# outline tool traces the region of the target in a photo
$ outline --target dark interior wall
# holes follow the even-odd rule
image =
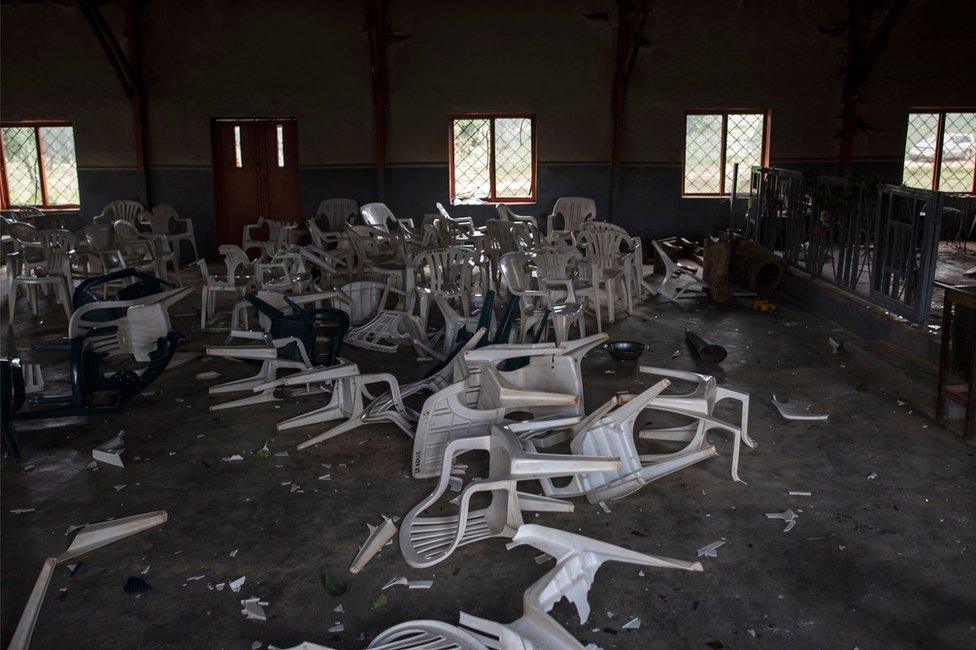
[[[142,4],[143,66],[149,97],[149,161],[154,201],[167,201],[195,220],[202,245],[214,244],[210,120],[215,117],[294,117],[298,119],[303,212],[308,216],[323,197],[350,196],[362,202],[376,199],[370,61],[363,3],[357,0],[259,2],[255,0],[210,0],[196,3],[150,0]],[[448,197],[448,120],[451,113],[519,111],[535,113],[538,143],[538,202],[515,210],[543,216],[561,194],[592,196],[605,216],[610,201],[610,98],[614,69],[616,3],[609,0],[396,0],[390,3],[388,162],[385,199],[399,216],[420,216]],[[680,195],[685,110],[691,108],[754,108],[771,110],[771,159],[774,164],[831,171],[835,162],[841,39],[830,39],[816,29],[845,17],[843,0],[798,0],[791,2],[734,2],[708,0],[690,3],[652,2],[646,33],[650,42],[640,53],[628,93],[622,174],[613,219],[639,235],[704,234],[727,218],[727,200]],[[113,198],[142,198],[142,175],[135,167],[130,106],[77,7],[68,2],[5,3],[0,10],[0,117],[5,120],[66,118],[75,125],[83,215],[92,216]],[[964,0],[912,0],[865,90],[861,113],[874,127],[855,141],[856,169],[899,180],[907,113],[912,106],[976,106],[976,47],[973,40],[974,5]],[[109,3],[102,8],[122,39],[122,9]],[[490,206],[456,208],[481,220],[494,214]]]

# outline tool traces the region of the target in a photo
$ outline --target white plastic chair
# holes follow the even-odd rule
[[[319,204],[316,213],[316,218],[324,218],[329,231],[340,232],[344,231],[346,225],[352,222],[359,213],[359,206],[356,200],[352,199],[335,198],[322,200]]]
[[[588,222],[577,232],[577,241],[584,254],[584,261],[590,268],[591,281],[596,288],[603,291],[607,308],[609,322],[614,324],[616,311],[616,290],[618,286],[622,289],[628,314],[633,313],[634,305],[631,282],[633,245],[629,236],[623,229],[613,225],[600,222]]]
[[[489,434],[456,439],[443,450],[439,482],[432,493],[413,507],[403,520],[399,534],[400,549],[407,563],[414,568],[427,568],[442,562],[459,547],[493,537],[513,537],[523,523],[522,510],[569,512],[573,510],[573,503],[518,492],[518,482],[613,470],[620,464],[616,458],[532,453],[524,451],[514,433],[504,427],[493,427]],[[440,499],[448,489],[455,461],[465,453],[478,450],[489,452],[488,478],[471,482],[462,489],[458,499],[459,511],[457,515],[424,518],[423,513]],[[471,497],[487,491],[492,499],[484,509],[471,510]]]
[[[541,480],[544,494],[554,497],[573,497],[585,495],[588,501],[596,503],[622,498],[640,489],[651,482],[716,455],[714,446],[691,450],[648,463],[637,451],[634,430],[637,418],[660,394],[670,383],[663,379],[639,395],[630,397],[623,405],[619,396],[613,398],[591,416],[573,428],[570,448],[575,455],[612,455],[620,459],[621,463],[615,470],[598,474],[574,477],[565,486],[556,486],[548,479]],[[540,431],[523,436],[528,449],[536,449],[534,438],[543,438],[539,441],[546,446],[551,446]]]
[[[180,247],[180,242],[186,241],[192,246],[194,261],[199,258],[192,220],[188,218],[181,219],[173,206],[167,203],[160,203],[146,214],[151,229],[154,234],[165,236],[179,259]],[[172,232],[172,226],[174,222],[183,227],[182,232]]]
[[[438,295],[448,301],[455,299],[460,300],[463,316],[470,316],[471,310],[470,299],[474,262],[473,252],[464,248],[454,247],[433,249],[423,252],[417,260],[415,268],[421,279],[415,288],[421,326],[426,333],[428,323],[429,307],[433,295]]]
[[[651,285],[651,291],[656,295],[662,295],[670,301],[676,301],[684,297],[691,298],[702,297],[708,285],[698,277],[696,273],[677,264],[670,258],[657,241],[653,239],[652,244],[656,253],[665,267],[662,281],[657,286]]]
[[[507,204],[500,203],[495,206],[500,220],[526,224],[530,224],[533,228],[538,229],[538,223],[536,217],[528,215],[519,215],[512,212]]]
[[[644,554],[569,532],[532,524],[522,524],[507,546],[508,550],[523,545],[529,545],[555,558],[555,566],[523,593],[523,615],[517,620],[506,625],[459,612],[459,626],[472,633],[486,648],[493,650],[539,649],[584,650],[584,646],[547,613],[565,597],[576,607],[581,626],[588,620],[590,610],[587,595],[599,569],[605,562],[613,561],[649,567],[702,572],[701,562],[691,562]]]
[[[596,205],[593,199],[581,197],[562,197],[556,200],[552,212],[547,219],[547,236],[550,240],[559,239],[570,239],[582,226],[585,222],[596,219]],[[556,229],[556,218],[561,217],[562,228]]]
[[[536,266],[537,276],[547,281],[553,281],[556,287],[565,282],[570,282],[572,287],[572,294],[575,298],[588,300],[591,304],[595,315],[598,332],[602,332],[602,318],[600,306],[599,288],[595,285],[581,273],[582,259],[577,249],[570,247],[563,249],[556,247],[543,247],[533,250],[532,259]]]
[[[682,426],[640,430],[639,438],[653,440],[687,442],[683,450],[670,454],[641,455],[641,460],[648,462],[657,462],[677,457],[706,448],[708,443],[706,435],[711,430],[725,431],[733,436],[733,452],[731,466],[731,476],[733,480],[744,483],[738,473],[741,442],[754,449],[758,444],[749,436],[748,427],[750,395],[719,387],[714,377],[692,372],[640,365],[640,371],[646,374],[689,382],[694,386],[690,392],[679,394],[662,394],[649,404],[650,409],[678,414],[692,420],[689,424]],[[726,399],[740,403],[739,423],[735,424],[715,417],[714,411],[717,404]]]
[[[117,200],[111,202],[104,207],[102,213],[93,218],[94,222],[99,223],[114,224],[115,221],[120,220],[127,221],[133,225],[137,225],[142,221],[146,211],[145,207],[139,201],[125,200]]]
[[[557,343],[568,340],[570,328],[576,324],[581,338],[586,336],[583,304],[577,300],[571,281],[551,279],[540,277],[534,283],[530,271],[532,260],[528,253],[514,252],[503,255],[499,261],[502,280],[508,294],[519,296],[521,321],[519,336],[519,340],[525,340],[529,331],[543,320],[548,310]]]
[[[67,317],[71,317],[72,310],[70,294],[73,287],[71,271],[71,260],[76,239],[70,232],[57,230],[51,231],[39,231],[31,225],[17,222],[9,225],[7,230],[17,246],[18,253],[23,258],[15,268],[12,264],[8,297],[9,323],[13,322],[16,306],[18,290],[23,287],[26,291],[29,305],[34,316],[38,315],[36,289],[40,287],[46,292],[48,288],[52,288]]]
[[[178,254],[172,249],[166,236],[140,232],[133,223],[123,220],[118,220],[113,223],[115,240],[121,255],[129,267],[145,270],[151,269],[160,279],[169,280],[167,265],[171,265],[177,285],[183,286],[180,272]]]

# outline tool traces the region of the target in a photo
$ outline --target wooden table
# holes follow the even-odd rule
[[[948,383],[948,376],[952,370],[950,358],[950,346],[953,339],[953,325],[960,321],[959,316],[953,313],[953,305],[971,309],[972,328],[969,335],[976,331],[976,285],[945,287],[945,294],[941,338],[941,347],[936,410],[936,420],[943,423],[946,413],[946,399],[965,406],[965,416],[963,428],[963,434],[969,442],[976,441],[973,429],[974,419],[976,415],[976,342],[970,341],[970,358],[968,362],[968,383]]]

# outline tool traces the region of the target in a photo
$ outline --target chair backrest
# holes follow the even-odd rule
[[[77,245],[78,241],[76,236],[68,230],[58,229],[54,230],[46,230],[39,233],[42,241],[44,257],[49,271],[70,273],[70,257]]]
[[[561,280],[573,278],[575,263],[579,255],[572,249],[565,249],[553,247],[546,247],[533,250],[533,259],[536,265],[538,275],[540,278]]]
[[[127,242],[138,241],[140,238],[140,233],[134,224],[126,220],[118,219],[112,225],[116,239],[120,242]]]
[[[484,248],[488,253],[497,255],[518,250],[515,235],[513,231],[521,225],[519,224],[499,219],[492,219],[487,221],[487,227],[486,236],[484,240]]]
[[[147,214],[148,219],[151,229],[154,234],[171,234],[171,219],[178,219],[179,215],[173,206],[167,203],[160,203],[152,208]]]
[[[605,267],[613,267],[620,266],[622,254],[633,252],[633,242],[625,230],[612,224],[589,222],[582,227],[577,236],[577,242],[583,250],[587,260]]]
[[[139,201],[124,200],[112,201],[103,209],[102,214],[108,222],[113,223],[118,220],[123,220],[135,224],[146,211],[143,205]]]
[[[377,228],[386,232],[390,232],[390,229],[396,225],[396,218],[390,210],[384,203],[378,202],[364,204],[360,209],[360,213],[365,224]]]
[[[596,208],[594,199],[582,197],[561,197],[555,202],[552,213],[561,215],[563,219],[563,230],[574,231],[579,229],[583,223],[596,218]]]
[[[226,268],[226,275],[227,283],[232,286],[241,286],[249,283],[253,276],[254,272],[253,266],[251,261],[239,246],[226,244],[219,246],[218,251],[223,257]]]
[[[527,253],[519,251],[507,253],[500,258],[499,264],[502,280],[511,292],[520,292],[532,289],[532,280],[529,268],[531,263],[530,257]]]
[[[340,231],[344,229],[345,224],[350,223],[359,213],[359,207],[357,201],[353,199],[337,198],[321,200],[316,212],[316,217],[324,217],[327,223],[327,230]]]
[[[429,277],[429,288],[433,291],[441,291],[452,284],[465,290],[469,290],[472,279],[472,269],[474,265],[474,254],[469,250],[457,247],[450,247],[428,250],[422,253],[417,269],[422,273],[426,270]]]
[[[80,235],[91,249],[101,251],[111,250],[113,248],[115,239],[113,225],[106,223],[90,223],[78,230]]]

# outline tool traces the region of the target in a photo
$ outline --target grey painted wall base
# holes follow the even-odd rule
[[[728,199],[721,197],[681,197],[681,164],[626,164],[621,170],[612,220],[634,234],[649,238],[676,235],[699,238],[730,224]],[[150,169],[153,203],[170,202],[182,216],[192,218],[202,254],[212,257],[216,254],[215,213],[212,170],[208,167],[155,167]],[[556,199],[561,196],[586,196],[595,199],[600,217],[605,217],[610,209],[610,171],[608,163],[539,163],[538,168],[538,199],[537,203],[512,206],[515,212],[538,216],[543,225]],[[448,204],[449,176],[447,165],[427,165],[397,165],[387,169],[385,178],[386,202],[397,216],[420,218],[435,211],[434,202]],[[305,167],[300,172],[303,216],[311,216],[322,198],[347,197],[365,203],[376,200],[376,171],[369,166]],[[112,200],[123,199],[144,200],[142,173],[133,168],[80,168],[81,216],[90,219]],[[889,180],[900,178],[901,166],[896,163],[864,163],[857,166],[854,173],[879,175]],[[455,214],[470,216],[479,224],[497,215],[491,205],[462,205],[448,208]],[[832,163],[781,164],[796,169],[831,171]],[[740,221],[745,211],[745,200],[739,200],[735,209]],[[748,176],[740,182],[748,186]]]

